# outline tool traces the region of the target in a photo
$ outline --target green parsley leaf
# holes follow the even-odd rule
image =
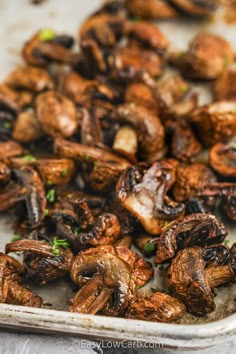
[[[12,128],[11,127],[11,124],[8,122],[4,122],[3,124],[3,128],[8,129]]]
[[[74,235],[77,236],[79,234],[80,228],[79,227],[75,227],[73,230]]]
[[[181,91],[183,94],[187,92],[188,88],[188,86],[186,85],[182,85],[181,87]]]
[[[154,247],[153,243],[149,242],[148,241],[144,247],[144,250],[146,254],[150,254],[151,253],[155,250],[155,245]]]
[[[44,213],[46,217],[49,213],[49,210],[47,209],[45,209]]]
[[[21,239],[21,236],[17,234],[14,234],[11,240],[11,242],[13,242]]]
[[[91,157],[88,153],[87,155],[86,153],[85,158],[87,160],[91,159]]]
[[[141,18],[137,17],[133,17],[135,18],[132,18],[132,22],[133,22],[137,23],[141,21]]]
[[[163,227],[164,227],[168,226],[169,222],[170,221],[165,220],[167,221],[164,221]]]
[[[152,288],[151,286],[151,291],[154,293],[158,292],[158,289]]]
[[[55,33],[53,29],[49,28],[46,28],[42,30],[41,31],[39,35],[40,42],[41,41],[49,41],[54,39],[55,37]]]
[[[55,193],[56,195],[55,189],[52,189],[48,190],[48,191],[46,195],[46,199],[50,202],[53,203],[55,200]]]
[[[68,169],[64,169],[61,173],[61,176],[64,177],[66,176],[68,171],[66,170]]]
[[[227,246],[228,246],[230,241],[227,239],[224,240],[224,245]]]
[[[67,249],[69,246],[69,242],[68,244],[67,240],[63,239],[58,239],[55,237],[54,237],[52,242],[51,243],[52,249],[52,253],[56,256],[60,255],[60,250],[57,248],[60,247],[64,249]]]
[[[51,180],[47,180],[47,185],[52,185],[53,184]]]
[[[135,286],[135,290],[139,290],[141,287],[137,285]]]
[[[32,162],[37,161],[37,157],[36,159],[33,155],[27,155],[23,157],[23,160]]]

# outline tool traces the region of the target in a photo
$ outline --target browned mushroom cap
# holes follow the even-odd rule
[[[137,46],[131,46],[127,45],[126,47],[117,48],[113,53],[108,56],[108,63],[112,79],[120,81],[125,81],[127,84],[127,81],[138,79],[145,73],[152,78],[156,78],[162,75],[163,71],[163,60],[158,54],[151,50],[141,48]]]
[[[126,87],[125,94],[125,101],[130,104],[140,105],[145,107],[147,109],[155,113],[158,113],[158,108],[157,103],[151,88],[147,85],[144,83],[131,83]]]
[[[166,281],[174,296],[183,301],[190,313],[201,316],[211,312],[215,310],[214,296],[205,273],[205,263],[202,256],[203,250],[199,247],[193,247],[189,248],[186,248],[178,253],[176,257],[172,261],[171,265],[168,270]]]
[[[178,250],[186,247],[190,247],[195,245],[199,246],[203,246],[215,244],[223,242],[228,233],[223,224],[219,222],[215,216],[207,214],[193,214],[186,217],[181,221],[177,221],[173,222],[164,229],[161,234],[160,238],[158,242],[158,247],[155,262],[157,263],[161,263],[170,259],[174,257]]]
[[[1,184],[5,183],[9,181],[11,176],[11,171],[7,165],[5,163],[1,162],[0,163],[0,184]]]
[[[206,16],[210,15],[215,11],[217,7],[219,2],[216,0],[171,0],[171,3],[187,14],[195,16]]]
[[[73,102],[64,96],[56,92],[52,91],[48,91],[39,95],[36,100],[36,111],[37,117],[39,121],[44,132],[49,135],[53,137],[59,136],[64,137],[69,137],[73,135],[76,131],[78,126],[78,122],[76,108]]]
[[[150,296],[132,301],[127,310],[124,317],[131,319],[136,319],[149,321],[162,322],[173,322],[184,314],[186,310],[184,305],[179,301],[171,296],[160,292],[156,292]]]
[[[204,33],[200,33],[195,36],[189,45],[188,51],[182,55],[176,54],[171,54],[169,59],[171,63],[179,67],[184,77],[195,79],[204,79],[209,80],[217,78],[223,71],[226,68],[232,63],[234,55],[231,45],[222,37],[214,34]]]
[[[217,181],[217,179],[213,171],[205,165],[201,164],[194,163],[189,165],[178,165],[176,172],[176,179],[175,183],[173,187],[173,195],[177,201],[182,202],[192,197],[197,196],[198,192],[210,183],[213,183]]]
[[[74,262],[71,271],[71,278],[78,285],[83,286],[76,296],[73,304],[69,310],[73,312],[91,313],[95,314],[101,310],[106,315],[118,316],[123,314],[128,305],[134,290],[134,284],[132,278],[132,270],[129,265],[122,260],[117,255],[106,253],[103,251],[103,247],[96,247],[96,248],[80,252]]]
[[[7,77],[5,81],[5,83],[14,89],[18,89],[29,90],[35,92],[39,92],[53,88],[53,83],[47,71],[43,69],[34,67],[32,66],[27,66],[25,67],[20,67],[11,72]]]
[[[16,156],[21,155],[24,153],[24,150],[22,146],[18,143],[12,140],[10,140],[5,142],[0,142],[0,160],[1,160]]]
[[[81,41],[88,39],[92,39],[96,41],[100,45],[104,47],[114,47],[118,39],[120,39],[123,34],[125,34],[127,25],[123,17],[117,15],[115,16],[104,13],[106,14],[100,14],[90,17],[84,22],[80,28],[80,32],[79,34]]]
[[[171,155],[176,158],[182,162],[191,162],[194,156],[195,156],[200,152],[202,148],[201,144],[196,137],[193,130],[190,125],[186,121],[182,120],[168,120],[165,125],[167,135],[169,132],[171,135]],[[178,176],[177,179],[178,181]]]
[[[20,183],[24,188],[25,193],[21,199],[25,201],[27,211],[27,215],[28,219],[26,223],[27,227],[34,228],[38,226],[44,218],[45,214],[46,204],[46,199],[44,187],[41,179],[37,172],[32,168],[28,166],[24,166],[21,168],[14,171],[14,175],[15,174]]]
[[[220,101],[212,104],[206,105],[194,111],[191,117],[193,123],[198,133],[200,139],[207,145],[212,145],[222,141],[228,140],[230,138],[235,136],[236,132],[236,99],[231,101]]]
[[[157,53],[162,54],[165,52],[169,44],[167,39],[165,36],[157,26],[153,24],[143,21],[139,21],[141,22],[134,23],[130,26],[128,36],[129,34],[129,38],[133,39],[145,47],[150,48],[156,51]]]
[[[203,199],[206,204],[211,207],[216,205],[217,201],[218,198],[222,199],[220,204],[226,212],[227,216],[233,220],[236,220],[236,183],[230,183],[224,182],[226,183],[213,183],[207,186],[201,191],[199,191],[198,196]]]
[[[41,285],[45,284],[63,276],[70,272],[74,258],[73,253],[67,248],[66,250],[60,247],[56,247],[57,255],[55,255],[53,250],[53,246],[47,242],[34,240],[28,240],[24,239],[6,244],[5,248],[7,253],[12,252],[20,252],[22,251],[27,252],[24,259],[24,263],[26,270],[26,277],[34,282],[38,283]]]
[[[130,161],[134,163],[137,163],[136,152],[137,154],[138,146],[138,137],[136,132],[134,128],[130,126],[126,125],[121,127],[120,127],[115,136],[113,144],[112,149],[125,157]]]
[[[135,166],[129,168],[124,171],[119,180],[116,187],[117,196],[123,206],[139,219],[146,231],[151,234],[159,234],[163,225],[166,220],[172,220],[178,218],[184,211],[184,205],[172,201],[167,195],[168,190],[170,189],[174,181],[173,175],[174,171],[173,166],[169,163],[164,161],[155,163],[148,169]]]
[[[118,106],[118,107],[115,113],[120,122],[130,123],[137,131],[139,146],[139,153],[141,157],[145,160],[156,160],[157,157],[163,149],[164,145],[164,141],[165,135],[164,128],[161,123],[158,117],[154,114],[143,107],[130,104],[125,104]]]
[[[217,245],[213,245],[205,247],[203,251],[203,257],[206,263],[207,268],[208,266],[215,267],[213,266],[223,265],[228,258],[229,256],[229,249],[228,247],[221,244],[215,244]]]
[[[169,5],[166,1],[160,0],[125,0],[125,5],[131,15],[141,18],[148,19],[165,19],[177,17],[178,15],[174,8]]]
[[[214,91],[216,100],[227,100],[236,99],[236,83],[235,85],[236,79],[236,70],[230,69],[229,70],[225,70],[219,78],[215,81],[214,86]]]
[[[197,107],[198,102],[198,98],[196,94],[191,94],[191,88],[188,82],[183,79],[181,75],[177,74],[173,74],[165,77],[153,85],[151,85],[152,91],[155,98],[159,113],[162,119],[170,118],[170,116],[184,116],[190,113],[193,109]]]
[[[220,174],[221,175],[227,177],[236,177],[236,139],[235,137],[226,143],[224,143],[220,142],[213,146],[210,151],[210,164],[214,170]]]
[[[28,110],[20,113],[19,113],[15,122],[13,131],[12,135],[14,139],[20,142],[24,143],[31,142],[40,138],[44,135],[40,124],[33,110]]]
[[[73,54],[66,46],[62,44],[62,41],[56,41],[56,36],[52,33],[54,40],[50,40],[44,39],[44,29],[36,33],[30,40],[26,42],[23,48],[22,53],[23,57],[28,64],[34,66],[47,66],[51,61],[62,62],[62,63],[75,64],[76,60],[77,60]]]
[[[90,76],[94,77],[98,72],[105,73],[107,72],[107,64],[106,59],[102,50],[96,41],[92,39],[88,39],[81,41],[80,45],[81,49],[81,55],[83,67],[85,68],[87,73],[89,73],[89,77]]]
[[[113,243],[117,239],[120,234],[121,230],[119,222],[115,214],[108,213],[104,213],[99,216],[92,227],[91,231],[85,232],[81,232],[75,237],[77,245],[77,250],[88,248],[89,246],[108,245]]]

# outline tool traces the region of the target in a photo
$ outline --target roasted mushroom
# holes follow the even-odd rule
[[[205,270],[205,262],[203,258],[203,249],[199,247],[193,247],[189,248],[186,248],[178,253],[176,257],[173,260],[167,274],[167,283],[173,294],[178,298],[183,301],[190,313],[200,316],[202,316],[215,310],[214,295],[212,289],[222,284],[229,282],[235,282],[235,275],[230,265],[230,260],[229,264],[215,267],[209,267]]]
[[[160,233],[162,226],[166,220],[171,220],[176,219],[182,215],[184,211],[184,205],[176,203],[167,196],[167,192],[171,187],[174,181],[173,175],[173,167],[170,162],[155,162],[151,167],[147,169],[140,166],[134,166],[129,168],[124,171],[119,180],[116,187],[117,196],[123,206],[138,218],[147,232],[155,235]]]
[[[5,163],[1,162],[0,163],[0,185],[1,185],[9,181],[11,176],[11,171]]]
[[[213,171],[208,167],[202,164],[194,163],[195,164],[183,165],[178,165],[176,172],[176,179],[175,183],[173,187],[173,194],[175,198],[178,202],[182,202],[192,197],[197,196],[198,192],[202,189],[209,184],[218,181]]]
[[[44,132],[54,138],[58,136],[63,137],[70,137],[77,131],[78,123],[76,108],[73,102],[64,96],[56,92],[52,91],[48,91],[39,95],[36,100],[36,111],[37,117],[39,121]]]
[[[235,137],[226,143],[224,143],[220,142],[213,146],[210,151],[210,164],[214,170],[220,174],[221,175],[227,177],[236,177],[236,139]]]
[[[181,221],[176,221],[169,224],[162,232],[158,241],[157,250],[155,261],[157,263],[161,263],[170,259],[174,257],[178,250],[182,249],[186,247],[197,246],[202,246],[202,247],[223,242],[228,233],[223,224],[219,222],[215,216],[207,214],[193,214],[186,217]]]
[[[225,70],[219,78],[215,81],[214,86],[214,91],[216,100],[220,101],[221,100],[232,100],[236,99],[236,83],[235,85],[236,77],[236,70],[230,69],[229,70]]]
[[[218,5],[218,1],[216,0],[171,0],[171,3],[186,14],[196,16],[207,16],[212,14],[216,9]]]
[[[116,114],[119,121],[131,124],[137,131],[139,147],[139,156],[145,160],[155,161],[158,156],[163,149],[164,145],[164,139],[165,135],[163,126],[157,116],[143,107],[130,104],[124,104],[117,107]]]
[[[193,124],[197,131],[199,137],[203,142],[205,144],[209,146],[217,143],[223,141],[227,140],[235,136],[236,132],[236,101],[221,101],[206,105],[197,109],[193,112],[191,116],[191,120]]]
[[[18,261],[11,257],[5,254],[0,253],[0,303],[5,303],[33,307],[41,307],[42,303],[42,298],[35,294],[30,290],[26,288],[21,285],[24,272],[24,267]]]
[[[174,65],[180,68],[181,72],[183,76],[191,79],[198,79],[211,80],[216,78],[222,74],[222,73],[233,61],[234,54],[231,45],[222,37],[218,35],[207,33],[199,33],[192,40],[186,53],[171,53],[169,57],[169,62]]]
[[[131,83],[126,87],[125,96],[125,101],[130,104],[132,105],[143,106],[147,109],[157,114],[159,113],[156,99],[150,87],[144,83]]]
[[[96,246],[96,248],[80,252],[76,258],[71,271],[71,277],[74,282],[82,287],[74,298],[70,311],[75,312],[95,314],[100,311],[107,315],[118,316],[124,313],[132,297],[134,289],[134,283],[132,277],[132,270],[129,265],[114,254],[105,253],[102,248]]]
[[[31,281],[43,285],[53,281],[64,276],[70,272],[74,259],[73,253],[68,249],[68,245],[64,240],[60,240],[54,239],[52,245],[44,241],[21,239],[23,240],[16,241],[6,244],[6,253],[15,252],[26,252],[24,259],[24,264],[26,271],[26,278]]]
[[[27,110],[18,114],[17,118],[15,122],[13,131],[12,136],[15,140],[20,142],[22,143],[26,143],[34,141],[41,138],[44,134],[44,133],[38,120],[33,110]]]
[[[131,15],[139,18],[148,19],[165,19],[174,18],[178,16],[177,12],[175,10],[170,4],[165,1],[161,0],[125,0],[125,5]]]
[[[5,81],[6,84],[14,89],[27,90],[35,92],[39,92],[47,90],[53,89],[53,82],[49,75],[49,73],[45,70],[41,68],[37,68],[32,66],[24,66],[26,67],[22,67],[18,68],[12,72],[8,75]]]
[[[13,141],[9,140],[5,142],[0,142],[0,160],[7,159],[16,156],[22,155],[24,152],[24,150],[22,146],[18,143],[12,140]]]
[[[132,301],[129,306],[125,314],[125,317],[131,319],[138,319],[147,321],[164,322],[172,322],[181,317],[185,312],[185,306],[181,302],[169,295],[160,292],[156,292],[150,296]]]

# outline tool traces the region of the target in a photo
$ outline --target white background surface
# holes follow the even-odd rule
[[[7,73],[21,63],[20,52],[23,42],[29,38],[32,34],[40,28],[51,27],[61,33],[66,32],[76,36],[78,31],[79,25],[85,17],[95,9],[102,2],[98,0],[47,0],[45,4],[36,6],[30,5],[30,0],[0,0],[0,24],[1,28],[0,33],[0,80],[3,80]],[[74,343],[75,338],[69,337],[41,335],[18,334],[14,334],[6,332],[0,332],[0,354],[39,354],[43,353],[48,354],[81,353],[85,354],[94,351],[87,349],[80,350]],[[175,40],[171,43],[172,47],[183,48],[186,46],[186,42],[192,37],[192,33],[199,31],[199,25],[193,22],[189,24],[192,31],[184,31],[183,27],[178,29],[172,24],[162,23],[161,26],[164,31],[175,33]],[[217,348],[201,351],[202,354],[210,353],[231,354],[235,353],[236,342],[234,343],[227,343]],[[223,34],[233,43],[236,39],[236,33],[233,29]],[[203,24],[200,25],[202,30],[211,30],[215,24]],[[155,353],[160,352],[160,350],[142,350],[138,353]],[[119,350],[120,353],[137,353],[135,349],[129,350]],[[214,28],[214,32],[222,33],[222,28],[219,26]],[[104,353],[118,352],[115,350],[108,350],[104,349]]]

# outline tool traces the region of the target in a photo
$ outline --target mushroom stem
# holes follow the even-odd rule
[[[207,278],[209,284],[212,289],[221,285],[225,283],[235,282],[235,277],[229,265],[226,265],[222,266],[210,267],[205,270],[205,274]]]
[[[113,150],[114,150],[129,159],[129,160],[134,163],[138,161],[137,160],[135,156],[137,152],[138,148],[138,139],[136,131],[132,127],[128,126],[123,126],[117,131],[113,144]]]
[[[21,251],[31,252],[40,256],[45,257],[53,257],[54,255],[52,252],[52,248],[50,244],[49,243],[35,240],[30,240],[25,239],[17,241],[16,241],[6,244],[5,251],[6,249],[6,253],[15,252],[23,252]]]
[[[101,275],[97,274],[88,281],[78,292],[73,300],[73,304],[70,308],[70,312],[76,312],[90,314],[95,314],[101,310],[105,305],[109,299],[111,295],[111,290],[103,287],[103,280]]]

